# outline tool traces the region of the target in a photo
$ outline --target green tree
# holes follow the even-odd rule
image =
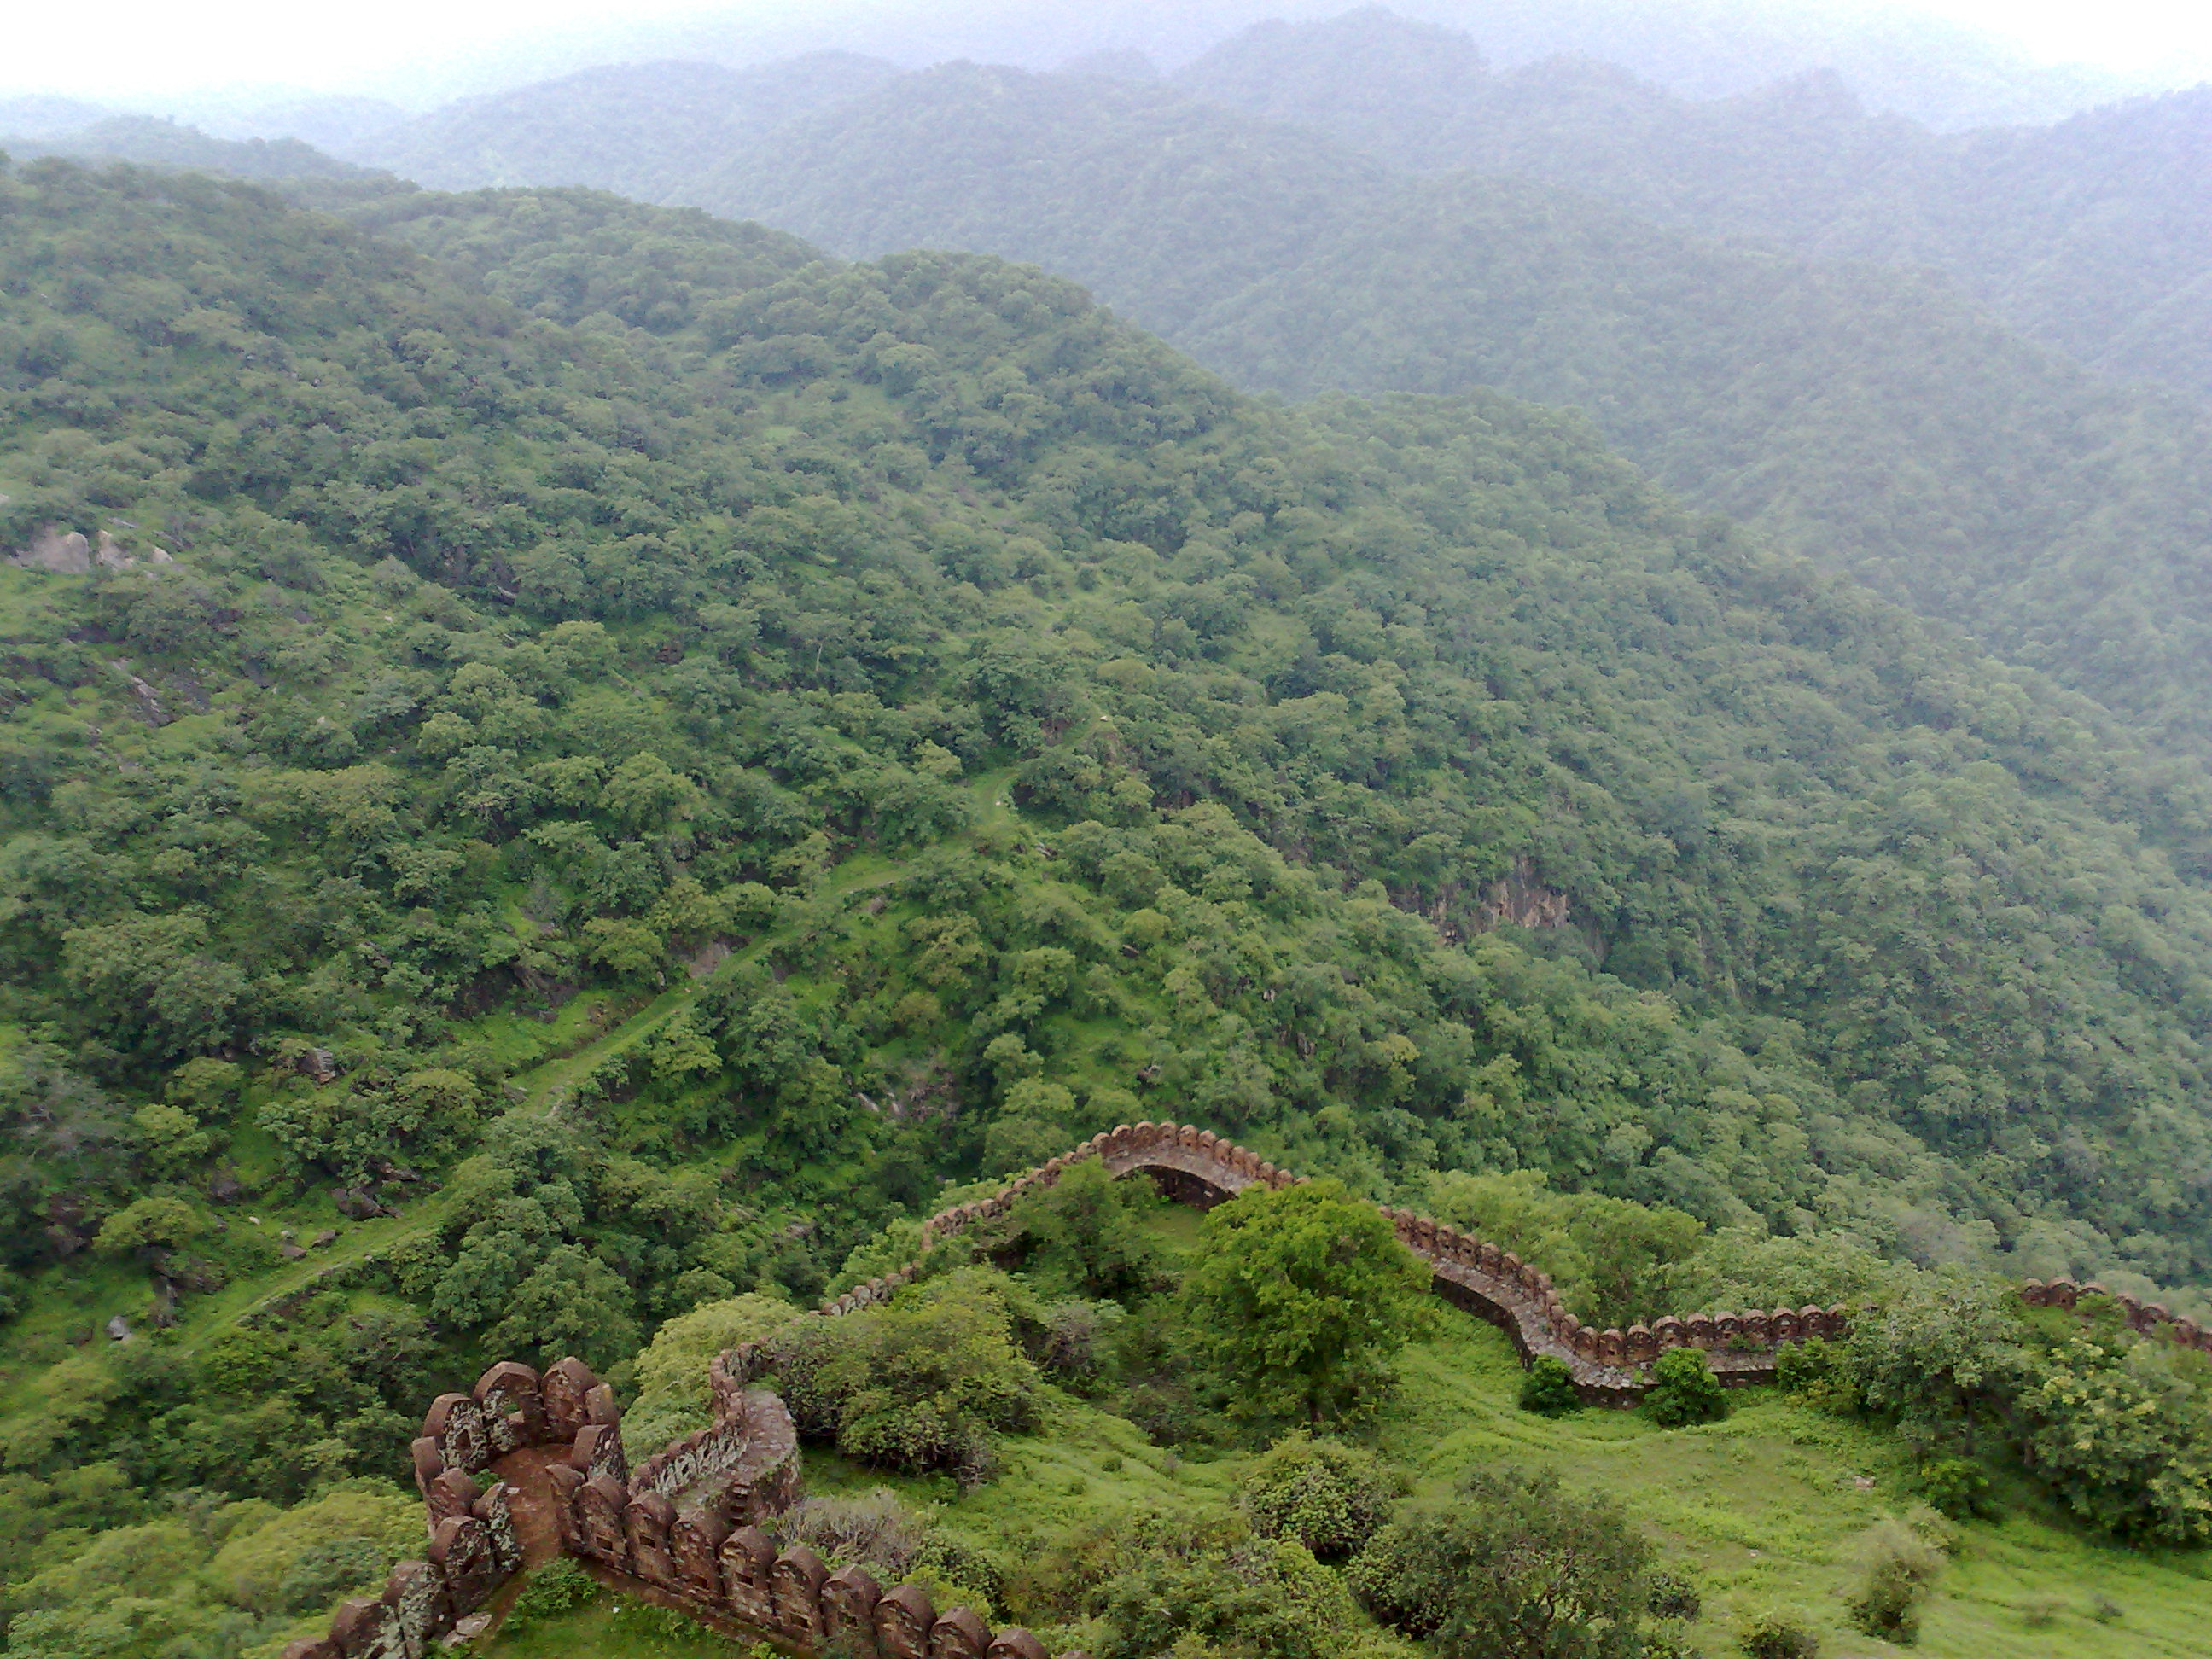
[[[1340,1182],[1322,1178],[1279,1188],[1255,1184],[1208,1213],[1182,1287],[1184,1321],[1193,1348],[1226,1384],[1230,1410],[1239,1415],[1325,1421],[1370,1410],[1395,1385],[1395,1356],[1432,1322],[1427,1270],[1396,1238],[1389,1222],[1373,1206],[1348,1198]]]
[[[139,1198],[101,1223],[94,1246],[103,1255],[150,1254],[182,1244],[201,1233],[204,1224],[189,1204],[175,1198],[150,1196]]]
[[[1652,1552],[1618,1506],[1607,1498],[1568,1493],[1552,1473],[1533,1474],[1509,1467],[1473,1471],[1460,1482],[1453,1498],[1421,1504],[1381,1531],[1353,1562],[1347,1577],[1355,1592],[1379,1620],[1407,1635],[1426,1640],[1446,1659],[1642,1659],[1648,1650],[1646,1621],[1652,1589]]]
[[[488,1341],[498,1352],[533,1353],[548,1361],[572,1354],[602,1370],[635,1353],[640,1341],[630,1289],[618,1275],[578,1245],[561,1243],[550,1249],[514,1291],[505,1316],[489,1332]]]
[[[1712,1370],[1709,1358],[1702,1349],[1680,1346],[1661,1354],[1652,1367],[1652,1383],[1641,1402],[1647,1417],[1662,1426],[1673,1427],[1718,1420],[1729,1415],[1728,1392]]]
[[[1066,1170],[1053,1186],[1024,1199],[1006,1218],[1002,1242],[992,1249],[1009,1267],[1018,1267],[1048,1292],[1127,1300],[1164,1287],[1169,1283],[1162,1247],[1145,1225],[1146,1213],[1162,1203],[1146,1181],[1115,1179],[1098,1159],[1087,1159]]]
[[[1037,1372],[1014,1342],[1004,1279],[987,1269],[965,1269],[939,1280],[909,1287],[894,1303],[832,1320],[804,1320],[787,1327],[773,1338],[781,1385],[800,1429],[860,1461],[911,1473],[945,1468],[969,1481],[981,1480],[992,1468],[991,1433],[1029,1428],[1037,1420]]]
[[[1548,1416],[1560,1416],[1578,1410],[1583,1403],[1575,1389],[1572,1370],[1565,1360],[1552,1355],[1536,1355],[1530,1362],[1523,1376],[1517,1400],[1521,1409]]]

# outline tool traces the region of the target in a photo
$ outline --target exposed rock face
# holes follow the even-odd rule
[[[48,526],[40,531],[27,548],[11,556],[10,562],[17,566],[57,574],[86,574],[92,569],[91,547],[85,537],[78,532],[63,532],[56,526]]]
[[[80,532],[50,524],[40,531],[27,548],[9,556],[10,564],[54,574],[87,574],[97,568],[116,570],[132,568],[142,563],[165,564],[175,562],[167,552],[150,545],[141,554],[126,550],[106,528],[98,532],[96,546]]]
[[[1516,859],[1511,873],[1489,884],[1477,912],[1477,926],[1482,932],[1502,926],[1533,928],[1563,928],[1569,925],[1569,901],[1567,896],[1537,881],[1533,860],[1524,856]]]

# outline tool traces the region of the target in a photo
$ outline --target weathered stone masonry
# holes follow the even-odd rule
[[[343,1603],[325,1637],[288,1648],[284,1659],[415,1659],[483,1605],[526,1563],[517,1515],[548,1510],[559,1547],[659,1598],[810,1655],[838,1640],[878,1659],[1048,1659],[1040,1640],[1020,1627],[995,1632],[967,1607],[939,1612],[920,1585],[883,1588],[859,1565],[833,1571],[803,1543],[778,1551],[764,1527],[801,1496],[799,1452],[793,1421],[778,1395],[756,1386],[765,1357],[751,1344],[718,1356],[708,1368],[714,1422],[630,1470],[613,1391],[573,1357],[541,1373],[511,1361],[492,1366],[469,1393],[440,1395],[412,1446],[416,1478],[426,1504],[426,1559],[395,1567],[380,1597]],[[1563,1359],[1586,1401],[1630,1406],[1646,1389],[1649,1363],[1670,1347],[1697,1346],[1732,1387],[1772,1379],[1782,1346],[1847,1329],[1841,1307],[1672,1316],[1624,1331],[1592,1329],[1563,1307],[1547,1276],[1500,1248],[1401,1210],[1384,1210],[1407,1247],[1430,1265],[1435,1291],[1503,1328],[1526,1362],[1541,1353]],[[923,1224],[924,1249],[1005,1212],[1081,1161],[1097,1158],[1115,1177],[1144,1172],[1172,1198],[1204,1209],[1255,1183],[1280,1188],[1303,1179],[1195,1127],[1146,1122],[1103,1133],[983,1200],[941,1212]],[[2167,1324],[2184,1345],[2212,1352],[2212,1334],[2157,1305],[2112,1296],[2134,1329]],[[883,1303],[921,1272],[918,1263],[850,1291],[817,1311],[831,1318]],[[2103,1287],[2060,1279],[2022,1287],[2031,1305],[2069,1307]]]

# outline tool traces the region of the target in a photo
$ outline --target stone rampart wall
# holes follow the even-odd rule
[[[540,1373],[511,1361],[491,1367],[470,1393],[440,1395],[413,1446],[416,1476],[426,1502],[426,1558],[395,1568],[380,1598],[345,1602],[325,1638],[293,1644],[284,1659],[412,1659],[483,1606],[523,1564],[510,1485],[477,1479],[518,1453],[536,1453],[562,1547],[717,1620],[757,1630],[807,1654],[836,1644],[875,1659],[1048,1659],[1038,1638],[1019,1627],[994,1632],[969,1608],[939,1611],[921,1585],[884,1587],[859,1565],[833,1571],[803,1542],[778,1550],[766,1527],[801,1497],[799,1449],[790,1415],[775,1393],[755,1386],[769,1364],[758,1344],[719,1354],[708,1368],[714,1422],[629,1470],[613,1391],[573,1357]],[[1649,1385],[1648,1366],[1670,1347],[1698,1347],[1732,1387],[1771,1380],[1786,1344],[1846,1334],[1845,1310],[1813,1307],[1670,1316],[1624,1330],[1589,1328],[1563,1306],[1548,1276],[1502,1248],[1403,1210],[1384,1209],[1400,1239],[1430,1267],[1433,1290],[1504,1329],[1525,1362],[1543,1354],[1565,1361],[1586,1401],[1632,1406]],[[985,1198],[942,1212],[923,1224],[924,1250],[1004,1213],[1083,1161],[1097,1158],[1115,1176],[1143,1172],[1178,1200],[1206,1208],[1255,1183],[1281,1188],[1304,1179],[1196,1127],[1146,1122],[1104,1133]],[[825,1302],[817,1314],[833,1318],[884,1304],[923,1271],[918,1262]],[[2136,1330],[2166,1324],[2183,1344],[2212,1352],[2212,1332],[2124,1294],[2111,1297]],[[2031,1280],[2021,1291],[2031,1305],[2071,1308],[2101,1285]]]

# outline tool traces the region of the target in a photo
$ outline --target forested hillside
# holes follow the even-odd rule
[[[1822,71],[1723,100],[1693,102],[1601,62],[1564,58],[1494,74],[1482,59],[1480,38],[1370,8],[1326,22],[1261,24],[1179,71],[1176,83],[1198,96],[1331,134],[1394,166],[1432,171],[1463,168],[1547,180],[1608,197],[1643,215],[1713,233],[1765,237],[1812,257],[1942,270],[2017,330],[2104,374],[2161,383],[2212,400],[2212,362],[2201,255],[2212,220],[2212,92],[2201,88],[2114,105],[2042,127],[1998,127],[1943,137],[1896,116],[1870,115],[1842,76]]]
[[[1112,1122],[1175,1116],[1547,1250],[1590,1313],[1684,1300],[1827,1299],[1881,1287],[1937,1335],[1876,1323],[1850,1364],[1903,1366],[1919,1405],[1863,1385],[1855,1449],[1913,1412],[1916,1468],[2038,1446],[2036,1513],[2126,1537],[2202,1537],[2201,1364],[2170,1344],[2021,1324],[1967,1273],[2095,1274],[2201,1310],[2212,1275],[2212,787],[2141,753],[2096,705],[1938,637],[1905,612],[1667,497],[1573,421],[1480,393],[1257,403],[1038,269],[942,252],[842,265],[781,233],[577,191],[439,195],[364,180],[324,186],[342,221],[232,182],[40,161],[0,184],[0,1012],[3,1571],[16,1650],[230,1652],[289,1639],[405,1548],[396,1474],[422,1401],[494,1358],[576,1355],[659,1383],[637,1450],[686,1428],[708,1342],[908,1259],[947,1186],[1024,1168]],[[1054,1395],[1050,1431],[1146,1449],[1229,1434],[1239,1419],[1177,1356],[1169,1284],[1132,1243],[1127,1340],[1086,1335],[977,1265],[882,1328],[963,1332],[957,1359],[1039,1375],[1005,1333],[1026,1320],[1122,1415]],[[2010,1391],[1984,1400],[1926,1368],[1954,1315]],[[1098,1221],[1030,1218],[1036,1278]],[[1119,1556],[1097,1576],[1131,1596],[1167,1565]],[[1456,1327],[1431,1364],[1487,1366]],[[1361,1621],[1332,1577],[1332,1630]]]
[[[2130,757],[2091,710],[1925,639],[1905,617],[1679,513],[1575,428],[1486,399],[1259,409],[1032,270],[933,256],[841,271],[764,233],[574,195],[387,198],[375,220],[480,276],[487,298],[405,254],[234,187],[35,167],[11,186],[9,538],[52,566],[72,526],[108,556],[90,576],[11,570],[9,937],[18,1123],[72,1150],[19,1167],[18,1264],[81,1246],[156,1156],[187,1169],[228,1135],[293,1178],[349,1180],[457,1154],[532,1042],[521,1009],[556,1010],[577,985],[654,987],[744,940],[771,939],[783,991],[721,992],[596,1088],[660,1101],[634,1152],[676,1161],[723,1146],[750,1182],[813,1183],[818,1157],[897,1182],[1008,1158],[1144,1107],[1202,1116],[1399,1179],[1431,1162],[1533,1162],[1567,1182],[1679,1203],[1710,1221],[1845,1225],[1938,1257],[2008,1243],[2039,1266],[2118,1262],[2180,1283],[2212,1261],[2198,1052],[2208,948],[2206,795]],[[167,1097],[168,1152],[122,1127],[137,1100]],[[345,1080],[321,1089],[289,1066],[325,1048]],[[895,908],[844,904],[859,881]]]
[[[1468,175],[1407,180],[1306,133],[1199,106],[1164,89],[957,66],[911,77],[779,136],[699,193],[706,206],[779,224],[850,254],[921,245],[988,249],[1067,273],[1244,384],[1304,397],[1328,387],[1453,392],[1482,384],[1587,411],[1608,438],[1665,483],[2081,689],[2200,755],[2212,730],[2203,688],[2207,484],[2212,484],[2212,430],[2179,401],[2113,388],[2014,338],[1936,283],[1863,267],[1822,265],[1702,240],[1544,185]]]

